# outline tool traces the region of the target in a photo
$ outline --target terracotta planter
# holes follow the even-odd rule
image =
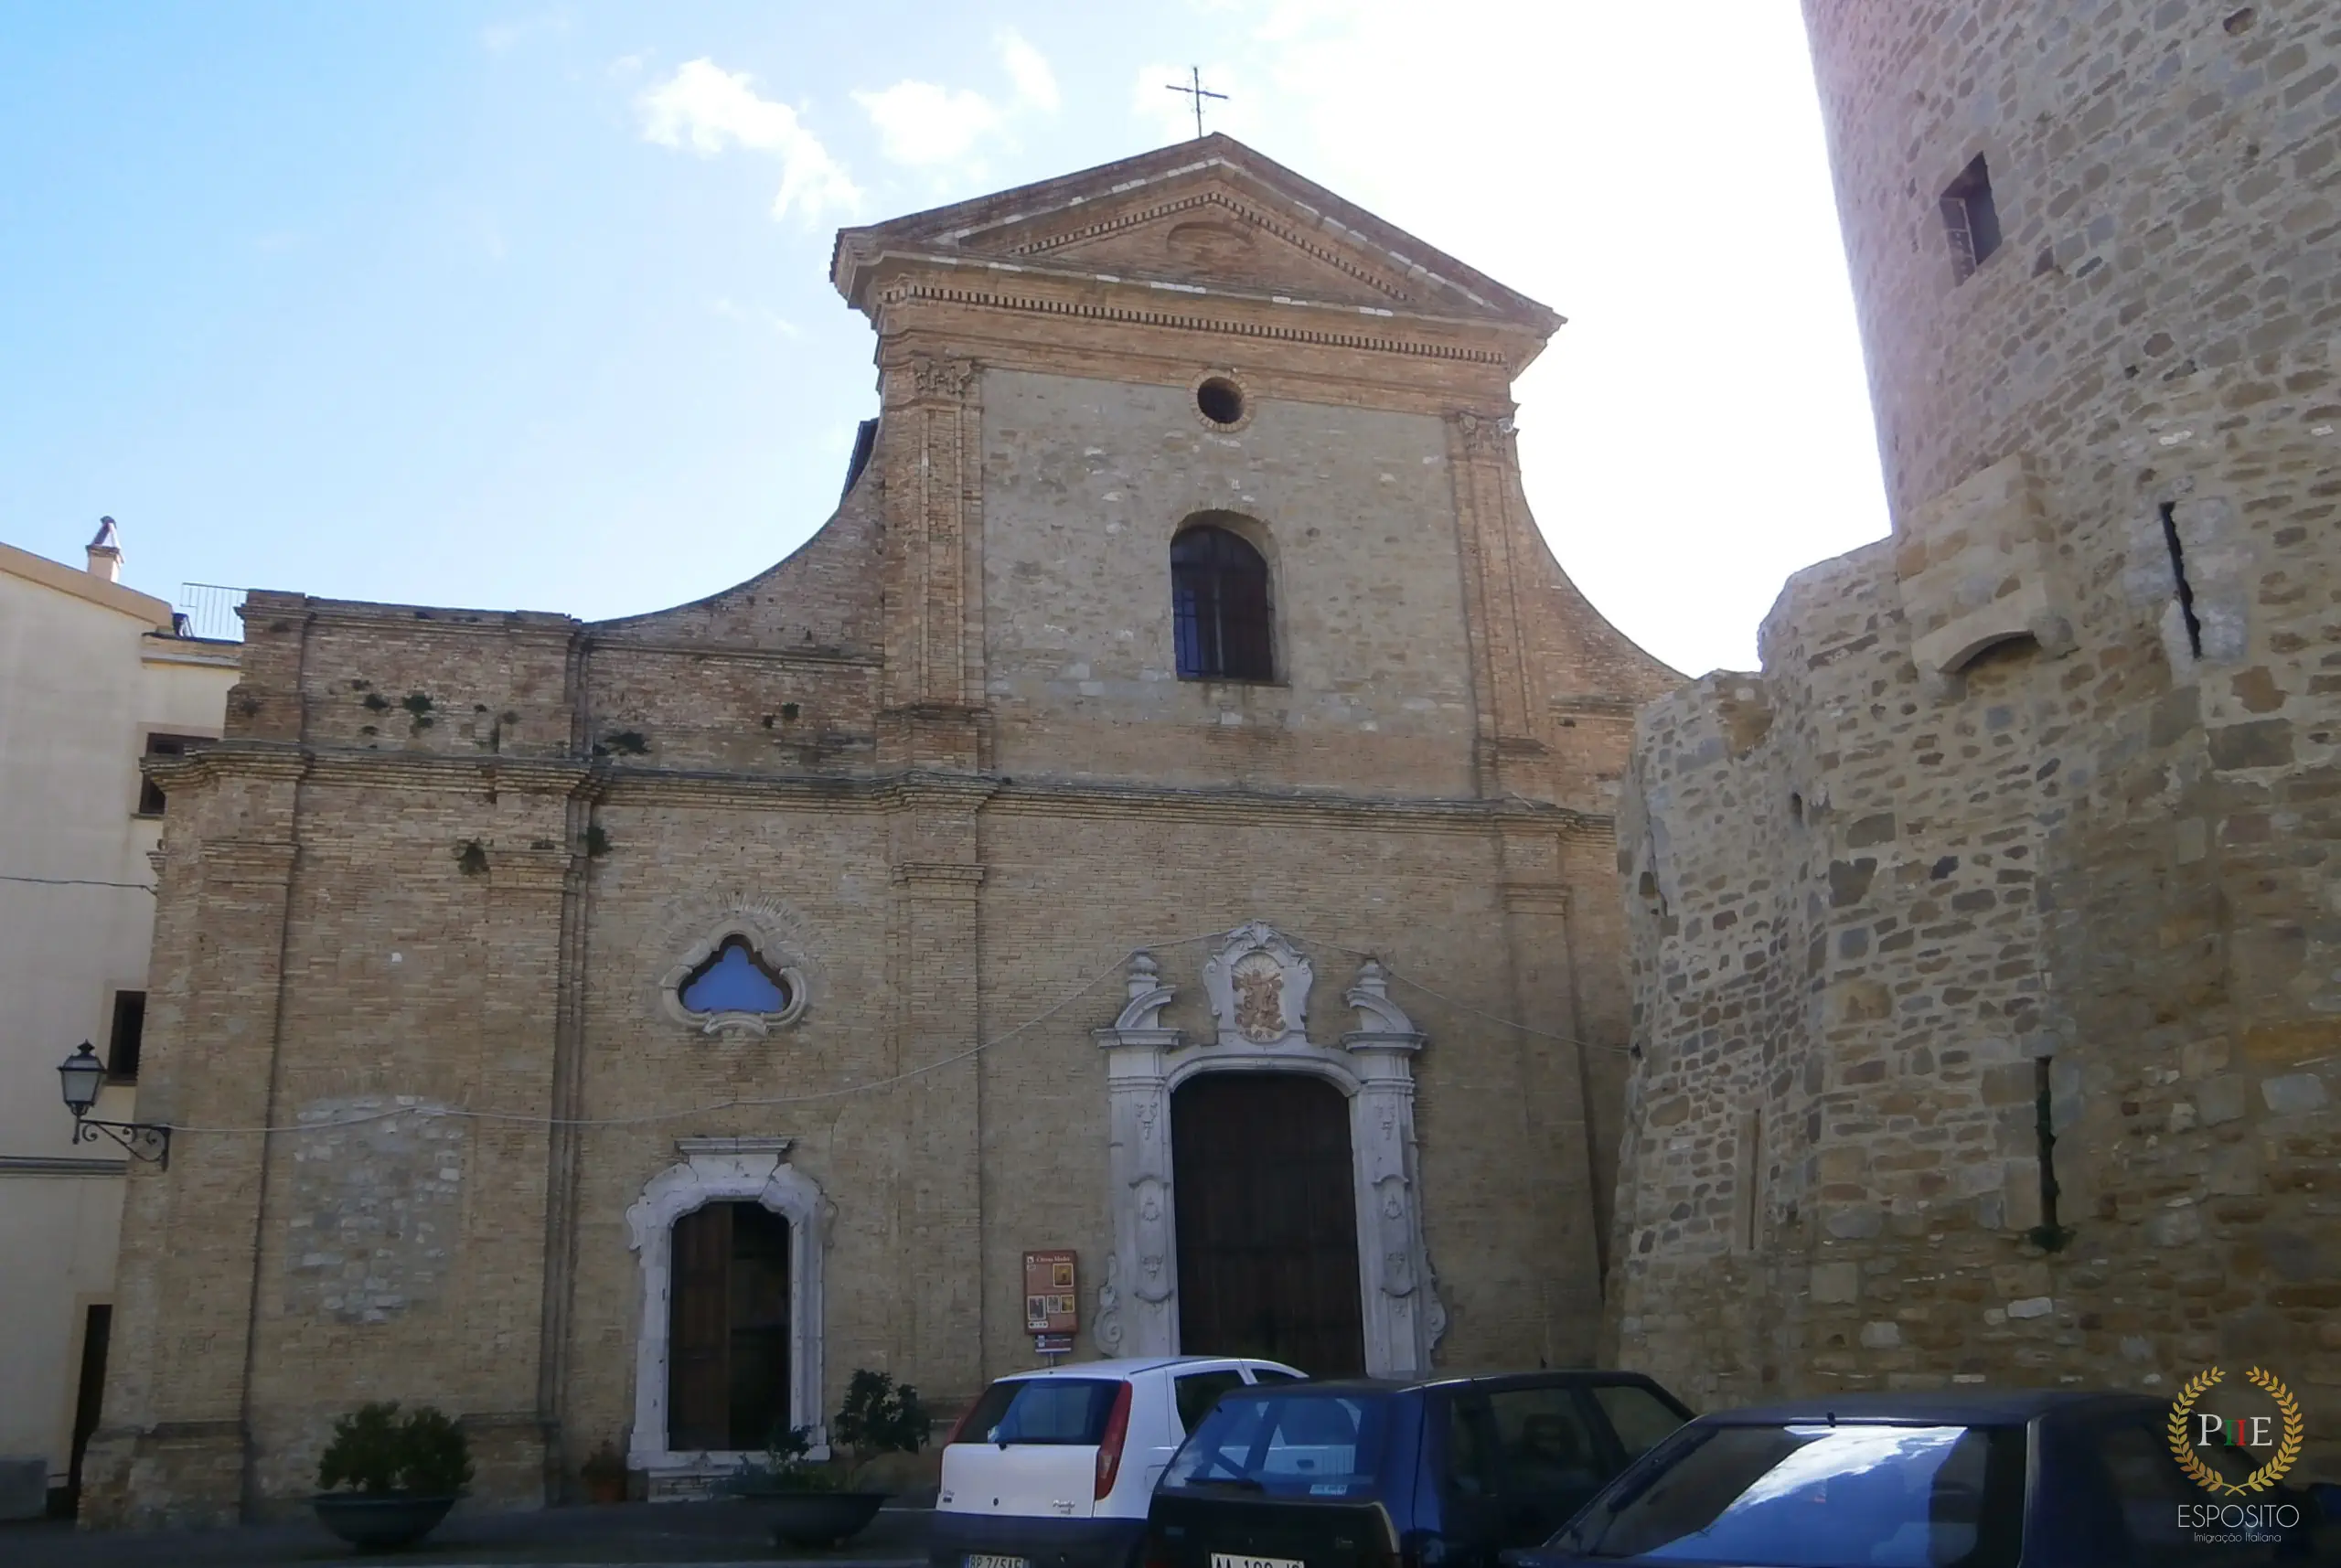
[[[840,1544],[868,1526],[891,1494],[881,1492],[765,1492],[750,1497],[770,1520],[776,1545],[819,1548]]]
[[[331,1493],[315,1495],[312,1505],[321,1522],[337,1536],[363,1552],[390,1551],[413,1543],[430,1533],[444,1519],[457,1499],[454,1494],[426,1497],[402,1493],[375,1494]]]

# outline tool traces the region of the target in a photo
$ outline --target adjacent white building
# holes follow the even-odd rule
[[[132,1119],[154,905],[151,856],[164,831],[168,802],[142,778],[140,757],[219,736],[227,692],[239,677],[239,644],[185,635],[169,603],[121,584],[122,549],[108,518],[80,571],[0,543],[0,1518],[39,1511],[47,1493],[75,1483],[80,1437],[96,1425],[127,1155],[112,1141],[75,1143],[55,1069],[85,1040],[109,1065],[109,1082],[92,1115],[115,1121]]]

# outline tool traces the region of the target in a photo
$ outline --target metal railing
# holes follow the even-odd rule
[[[242,641],[243,628],[238,611],[246,599],[247,589],[216,584],[184,582],[173,608],[180,634],[199,639]]]

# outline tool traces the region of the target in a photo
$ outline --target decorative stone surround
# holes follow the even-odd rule
[[[1170,1125],[1172,1091],[1190,1075],[1213,1071],[1298,1072],[1325,1078],[1349,1099],[1366,1371],[1376,1376],[1425,1371],[1446,1325],[1423,1239],[1413,1117],[1412,1059],[1426,1039],[1387,995],[1385,973],[1369,959],[1343,999],[1358,1013],[1360,1028],[1342,1035],[1340,1049],[1316,1045],[1307,1037],[1306,1007],[1314,971],[1306,956],[1263,922],[1232,931],[1205,965],[1205,984],[1220,1029],[1216,1043],[1191,1044],[1160,1019],[1177,995],[1149,954],[1130,960],[1125,1006],[1114,1024],[1092,1031],[1108,1057],[1110,1201],[1114,1236],[1091,1332],[1099,1351],[1106,1356],[1174,1354],[1179,1350],[1175,1199]]]
[[[684,1159],[652,1177],[626,1214],[631,1247],[639,1258],[642,1289],[629,1467],[650,1473],[656,1488],[663,1472],[669,1477],[734,1467],[744,1456],[739,1452],[670,1449],[668,1434],[668,1348],[672,1228],[679,1219],[712,1201],[752,1200],[789,1221],[790,1344],[786,1422],[814,1429],[813,1457],[828,1456],[822,1409],[823,1370],[822,1268],[830,1208],[817,1183],[785,1161],[792,1140],[783,1136],[679,1137],[675,1147]]]
[[[795,1024],[804,1015],[809,994],[804,958],[788,928],[794,923],[777,905],[745,899],[734,904],[700,936],[660,977],[657,986],[659,1009],[670,1019],[711,1036],[764,1038],[773,1030]],[[681,1000],[680,990],[693,973],[733,937],[743,939],[786,992],[786,1005],[775,1014],[727,1011],[705,1013],[690,1010]]]

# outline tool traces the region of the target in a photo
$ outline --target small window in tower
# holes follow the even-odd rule
[[[149,733],[144,739],[144,754],[149,757],[181,756],[211,742],[211,738],[166,733]],[[166,810],[165,794],[151,778],[142,776],[136,814],[142,816],[161,816]]]
[[[146,998],[144,991],[115,991],[106,1071],[111,1081],[133,1083],[138,1077]]]
[[[1263,555],[1248,542],[1226,528],[1203,523],[1178,533],[1170,549],[1177,667],[1181,678],[1264,682],[1274,679],[1268,569]]]
[[[1964,282],[2001,244],[2001,231],[1984,157],[1980,153],[1943,193],[1940,205],[1952,254],[1955,282]]]

